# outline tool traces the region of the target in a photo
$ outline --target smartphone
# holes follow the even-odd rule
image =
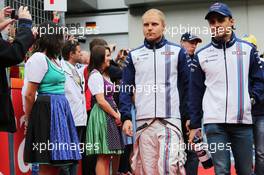
[[[12,10],[11,15],[11,19],[13,19],[17,20],[18,18],[18,16],[16,10]]]

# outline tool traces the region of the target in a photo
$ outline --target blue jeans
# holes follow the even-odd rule
[[[264,175],[264,116],[253,116],[253,123],[254,121],[253,130],[254,135],[255,153],[255,159],[256,157],[255,166],[255,171],[256,175]]]
[[[251,174],[253,159],[252,157],[253,153],[253,147],[252,149],[253,141],[253,132],[252,125],[234,124],[205,124],[205,131],[207,138],[209,150],[211,153],[215,171],[215,175],[230,175],[230,168],[231,164],[230,157],[230,151],[231,149],[234,156],[236,173],[239,175],[249,175]]]

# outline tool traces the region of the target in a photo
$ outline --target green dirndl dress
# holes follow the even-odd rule
[[[86,145],[93,145],[90,147],[86,147],[86,155],[103,154],[118,154],[118,155],[123,153],[123,149],[110,150],[108,145],[107,134],[107,114],[100,108],[98,104],[95,104],[92,109],[90,115],[87,127],[86,138]]]

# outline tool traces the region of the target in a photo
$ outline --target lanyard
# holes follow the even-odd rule
[[[81,87],[82,91],[81,89],[81,93],[83,93],[83,89],[81,77],[79,75],[76,69],[72,69],[72,68],[67,61],[66,64],[71,71],[73,76],[73,79],[76,84]]]

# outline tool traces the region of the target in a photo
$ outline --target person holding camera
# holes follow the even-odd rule
[[[15,38],[12,44],[3,39],[0,34],[0,107],[1,105],[0,112],[0,131],[12,132],[16,132],[16,127],[13,107],[10,95],[10,89],[8,83],[6,72],[6,68],[17,64],[23,61],[26,53],[32,44],[34,39],[31,29],[32,25],[32,18],[30,13],[27,7],[21,6],[18,11],[18,24],[17,33]],[[0,32],[4,30],[8,25],[12,24],[17,20],[9,18],[13,10],[11,7],[4,7],[0,12]]]
[[[121,48],[123,49],[119,50],[117,55],[115,59],[111,60],[113,63],[115,65],[121,69],[125,68],[127,66],[128,62],[126,59],[128,55],[129,51],[129,49],[127,49]]]
[[[189,32],[185,32],[181,37],[181,38],[180,42],[182,47],[186,49],[186,50],[188,54],[187,60],[189,68],[191,64],[194,58],[195,52],[196,49],[198,44],[202,42],[202,39],[197,36],[194,35]],[[184,140],[184,141],[187,145],[188,142],[188,138],[189,130],[190,119],[188,113],[189,112],[186,112],[188,96],[183,96],[180,92],[179,97],[180,95],[180,108],[182,120],[182,129]],[[195,151],[190,149],[186,149],[187,156],[187,160],[185,166],[186,171],[186,175],[197,175],[198,173],[199,160],[197,155]]]

